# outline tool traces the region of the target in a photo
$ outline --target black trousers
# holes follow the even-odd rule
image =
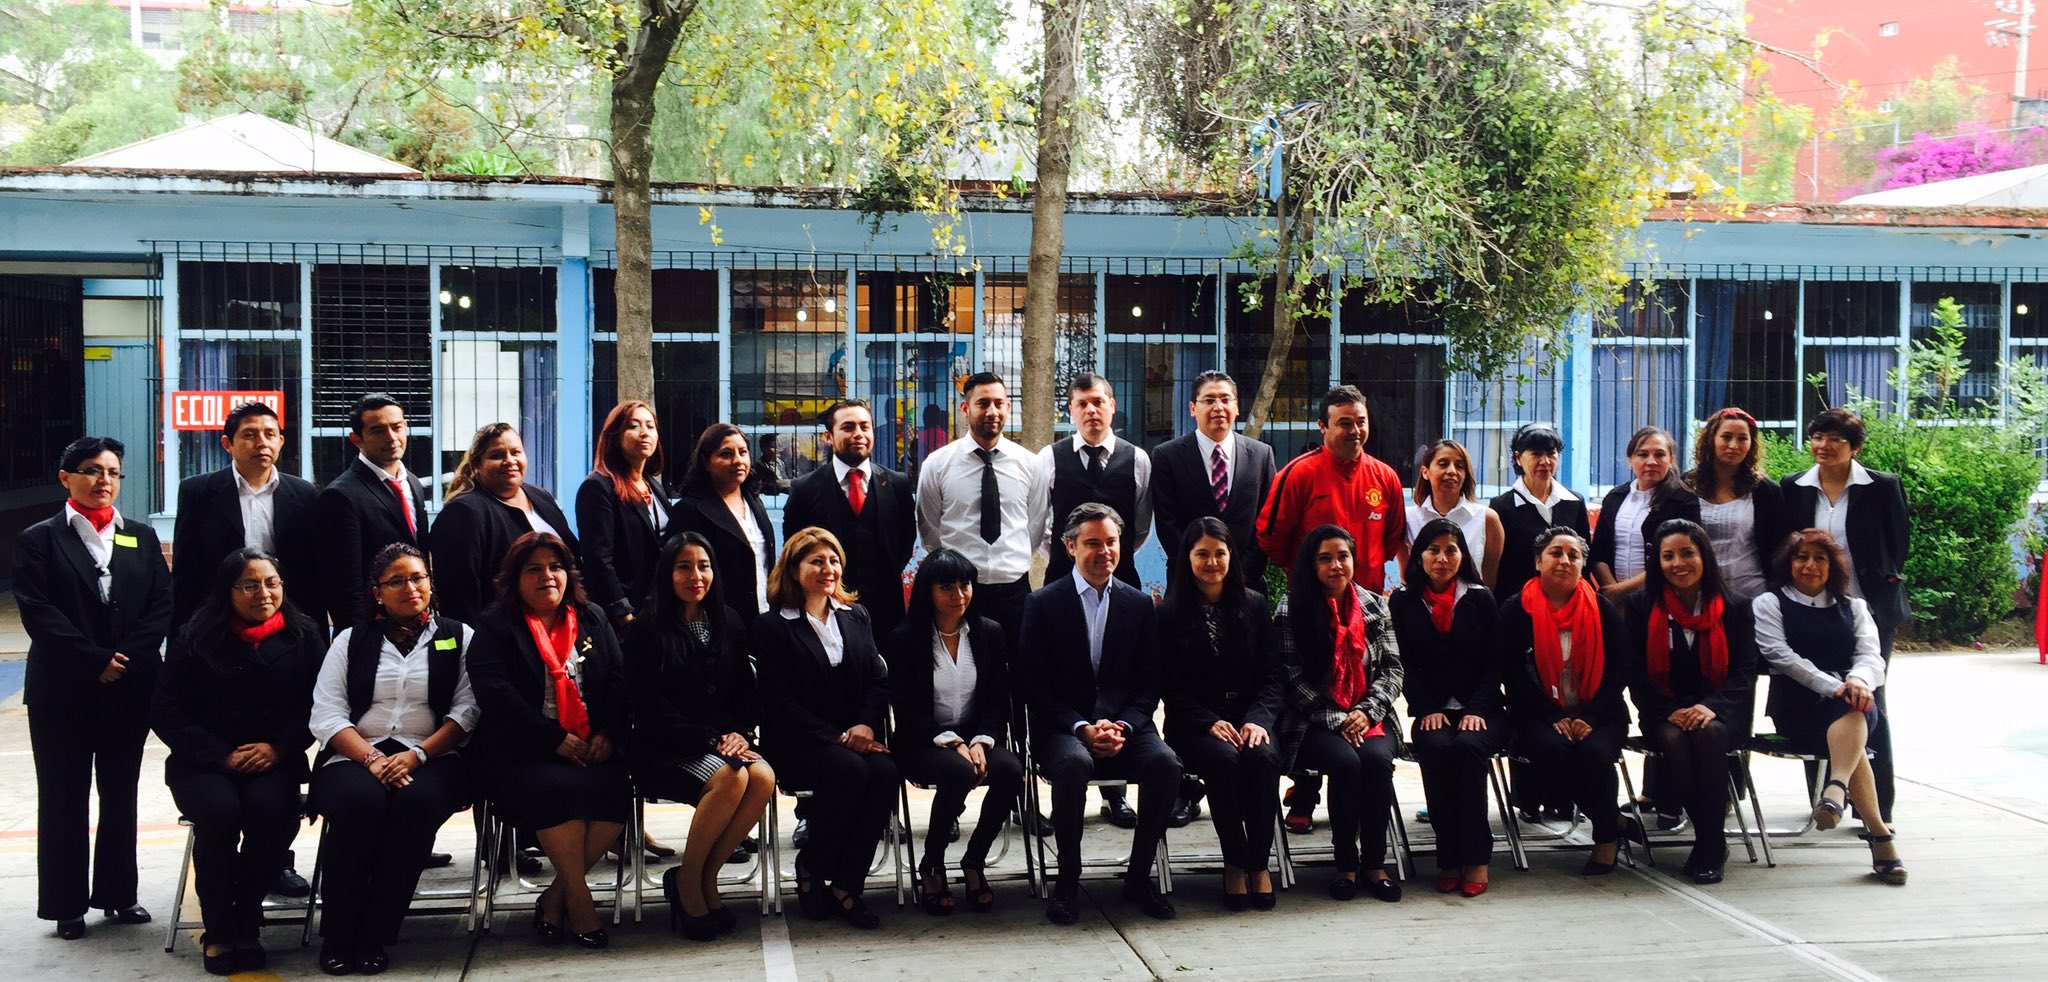
[[[1884,821],[1888,826],[1892,820],[1895,795],[1894,763],[1890,729],[1891,717],[1886,704],[1886,686],[1879,686],[1874,693],[1878,720],[1867,736],[1866,746],[1872,753],[1871,764],[1879,807]],[[1888,673],[1893,647],[1894,630],[1880,629],[1881,653]]]
[[[1038,733],[1033,745],[1034,765],[1051,785],[1053,821],[1058,867],[1055,889],[1070,894],[1078,888],[1083,859],[1081,851],[1082,813],[1088,782],[1100,778],[1125,780],[1139,785],[1138,823],[1126,875],[1132,878],[1148,877],[1175,803],[1182,770],[1182,760],[1153,732],[1130,735],[1118,755],[1097,760],[1072,733]]]
[[[812,792],[809,840],[796,859],[809,873],[850,894],[862,894],[873,857],[894,807],[901,777],[892,753],[861,754],[837,745],[771,749],[767,755],[783,787]]]
[[[260,774],[241,774],[212,769],[180,773],[166,781],[181,814],[192,824],[195,888],[205,929],[202,944],[255,940],[261,929],[263,900],[286,862],[286,854],[297,833],[301,810],[299,775],[274,769]]]
[[[1200,777],[1210,801],[1209,811],[1226,865],[1251,872],[1268,868],[1278,810],[1278,782],[1282,766],[1277,747],[1271,740],[1257,747],[1241,749],[1208,733],[1177,735],[1170,745],[1182,760],[1188,773]]]
[[[944,865],[950,826],[963,813],[968,792],[985,782],[987,791],[961,863],[965,867],[983,866],[989,851],[1022,790],[1023,766],[1017,755],[999,747],[985,747],[987,766],[986,782],[978,778],[970,764],[956,751],[929,745],[893,748],[903,778],[934,789],[930,820],[925,839],[920,868]]]
[[[312,780],[311,802],[326,823],[321,862],[322,938],[387,944],[396,940],[438,831],[453,813],[469,805],[473,795],[461,757],[447,754],[424,763],[412,771],[412,784],[397,790],[387,789],[361,765],[345,760],[318,767]]]
[[[1413,729],[1414,755],[1421,768],[1430,823],[1436,834],[1438,867],[1447,869],[1490,864],[1493,842],[1487,797],[1487,779],[1492,757],[1506,741],[1505,719],[1478,714],[1488,724],[1485,730],[1463,731],[1457,725],[1469,714],[1448,714],[1449,724],[1436,730]]]
[[[1396,741],[1387,735],[1368,738],[1354,748],[1339,732],[1311,724],[1306,731],[1296,760],[1300,766],[1322,772],[1329,779],[1330,795],[1329,807],[1332,841],[1339,872],[1360,872],[1362,859],[1369,859],[1373,869],[1384,866],[1387,830],[1394,794],[1392,776]]]
[[[1616,798],[1619,784],[1615,766],[1626,738],[1626,725],[1619,722],[1599,724],[1582,742],[1571,743],[1544,721],[1527,719],[1516,726],[1519,752],[1528,758],[1541,785],[1562,792],[1589,820],[1594,843],[1601,845],[1618,841],[1620,813]]]
[[[128,692],[133,679],[107,685],[108,693],[95,693],[71,706],[36,705],[29,710],[30,743],[37,780],[37,860],[38,882],[37,916],[50,921],[82,918],[89,909],[122,909],[137,903],[137,797],[143,745],[147,735],[147,692]],[[99,798],[96,824],[88,804],[96,785]]]
[[[1663,778],[1658,800],[1660,811],[1668,811],[1671,805],[1681,805],[1695,829],[1694,857],[1717,865],[1728,854],[1723,821],[1729,800],[1729,765],[1727,755],[1732,746],[1732,734],[1719,719],[1695,731],[1685,731],[1665,720],[1652,720],[1645,735],[1650,747],[1662,755],[1657,761]]]

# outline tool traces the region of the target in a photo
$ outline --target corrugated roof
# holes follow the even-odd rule
[[[419,171],[309,131],[255,113],[245,112],[191,125],[163,135],[72,161],[67,166],[95,169],[228,173],[288,172],[308,174],[371,174],[395,176],[419,176]]]

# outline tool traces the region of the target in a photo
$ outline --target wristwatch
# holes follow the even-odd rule
[[[418,763],[422,765],[428,762],[429,757],[423,746],[415,746],[411,752],[418,757]]]

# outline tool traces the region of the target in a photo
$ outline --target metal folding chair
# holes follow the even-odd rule
[[[651,878],[642,840],[645,828],[645,805],[663,803],[664,799],[636,791],[633,810],[621,844],[622,849],[631,849],[633,892],[632,907],[635,924],[644,921],[645,888],[650,885],[659,886],[659,878]],[[770,899],[768,851],[765,845],[760,845],[748,870],[735,875],[721,875],[719,882],[723,886],[738,886],[758,881],[758,908],[762,915],[769,913]],[[765,808],[763,817],[756,825],[756,844],[765,836],[768,823],[767,816]],[[711,857],[711,861],[723,863],[727,857]]]
[[[175,885],[169,915],[166,919],[165,953],[173,953],[179,935],[184,931],[203,928],[203,922],[183,920],[184,901],[192,870],[192,863],[196,841],[196,830],[185,816],[179,815],[178,824],[188,829],[186,844]],[[263,903],[263,925],[305,923],[309,932],[316,902],[318,869],[316,860],[314,887],[303,901],[296,899],[283,903],[266,898]],[[270,915],[275,911],[282,915],[274,918]],[[324,823],[321,834],[324,839]]]

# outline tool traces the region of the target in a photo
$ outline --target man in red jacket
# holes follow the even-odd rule
[[[1395,558],[1405,541],[1405,499],[1401,482],[1392,467],[1364,453],[1371,427],[1364,395],[1353,386],[1341,385],[1331,389],[1321,400],[1320,428],[1324,445],[1296,457],[1277,472],[1257,523],[1258,546],[1282,570],[1293,571],[1301,544],[1308,532],[1326,523],[1349,531],[1356,541],[1356,575],[1358,583],[1374,591],[1385,592],[1385,563]]]

